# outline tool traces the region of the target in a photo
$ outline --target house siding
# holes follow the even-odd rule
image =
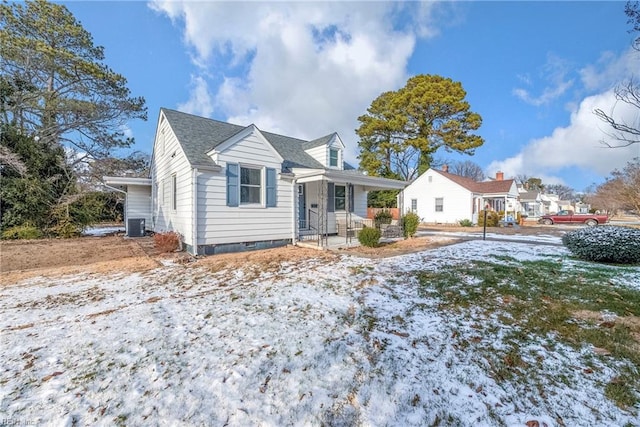
[[[332,169],[339,170],[343,170],[343,163],[344,159],[343,146],[340,141],[340,140],[334,137],[327,145],[323,145],[311,148],[305,151],[308,154],[320,163],[325,167]],[[330,167],[330,148],[338,150],[338,166]]]
[[[472,219],[472,212],[473,196],[471,192],[434,171],[428,170],[407,187],[404,191],[405,209],[410,211],[412,198],[417,200],[417,213],[423,223],[434,223],[453,224],[463,219]],[[443,212],[435,212],[436,198],[443,198]],[[431,176],[431,182],[428,181]]]
[[[328,163],[328,155],[329,157],[328,149],[326,145],[323,145],[315,147],[306,150],[307,155],[308,154],[317,161],[324,166],[327,167]]]
[[[157,232],[174,231],[181,235],[184,243],[189,246],[193,244],[192,212],[193,201],[191,187],[191,167],[167,120],[161,120],[158,126],[154,148],[151,174],[152,180],[153,230]],[[175,173],[176,179],[176,210],[172,206],[172,177]],[[164,150],[160,145],[160,138],[164,133]]]
[[[243,242],[255,242],[290,239],[292,234],[292,197],[291,182],[276,177],[276,207],[247,206],[229,207],[226,203],[226,165],[230,163],[265,168],[273,168],[280,173],[281,163],[274,151],[256,133],[252,134],[218,154],[218,161],[223,170],[219,172],[204,172],[198,174],[197,196],[198,216],[197,226],[198,246],[218,245]],[[263,173],[262,182],[262,205],[266,205],[265,192],[266,179]]]
[[[145,229],[152,229],[152,223],[151,190],[149,186],[129,185],[127,188],[126,219],[136,219],[140,218],[145,219]]]

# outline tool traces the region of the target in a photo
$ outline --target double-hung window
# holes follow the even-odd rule
[[[417,212],[417,199],[411,199],[411,211],[413,212]]]
[[[339,157],[339,151],[336,149],[330,148],[329,151],[329,166],[332,167],[338,167]]]
[[[240,204],[261,204],[262,186],[262,170],[257,168],[244,167],[240,167]]]
[[[228,163],[226,172],[227,190],[227,206],[236,207],[241,206],[260,207],[277,207],[277,174],[276,169],[256,166],[243,166],[236,163]]]
[[[177,208],[177,177],[174,173],[171,177],[171,208],[174,212]]]
[[[346,186],[342,185],[336,185],[335,188],[335,195],[334,199],[335,203],[334,205],[336,211],[345,210],[346,208]]]
[[[435,212],[443,212],[443,198],[436,198],[435,201]]]

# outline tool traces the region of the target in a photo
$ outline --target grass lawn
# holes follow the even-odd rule
[[[525,426],[529,422],[550,426],[640,426],[640,266],[599,265],[576,260],[560,245],[499,241],[470,241],[412,254],[379,259],[341,255],[292,260],[282,259],[227,268],[211,259],[185,265],[171,264],[143,273],[76,274],[54,278],[34,278],[0,289],[0,419],[49,425],[173,425],[490,426]]]

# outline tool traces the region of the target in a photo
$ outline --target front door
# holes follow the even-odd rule
[[[298,211],[299,229],[304,230],[308,229],[306,214],[306,184],[298,184]]]

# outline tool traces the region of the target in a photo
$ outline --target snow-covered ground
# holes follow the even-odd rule
[[[97,226],[95,227],[88,227],[82,234],[85,236],[92,236],[97,237],[104,236],[112,234],[121,233],[125,232],[125,226]]]
[[[544,384],[544,393],[523,382],[498,381],[488,373],[487,362],[473,347],[460,348],[451,332],[468,338],[479,346],[501,346],[501,329],[477,339],[473,323],[454,313],[437,309],[442,296],[420,293],[413,272],[420,270],[440,270],[490,256],[509,256],[519,260],[566,259],[567,251],[560,246],[491,241],[472,241],[419,253],[380,260],[343,256],[335,261],[312,259],[258,269],[252,267],[212,272],[201,266],[167,265],[143,274],[84,274],[54,279],[35,278],[0,290],[0,420],[45,425],[183,425],[242,426],[327,425],[337,426],[482,425],[524,426],[531,419],[550,426],[563,425],[640,425],[637,413],[624,411],[603,397],[603,386],[613,374],[605,365],[590,375],[582,374],[583,359],[593,351],[531,340],[526,351],[545,360],[537,379]],[[640,282],[640,268],[624,270],[632,282]],[[497,317],[474,319],[485,324],[499,324]],[[553,380],[559,375],[569,379],[562,384]]]

